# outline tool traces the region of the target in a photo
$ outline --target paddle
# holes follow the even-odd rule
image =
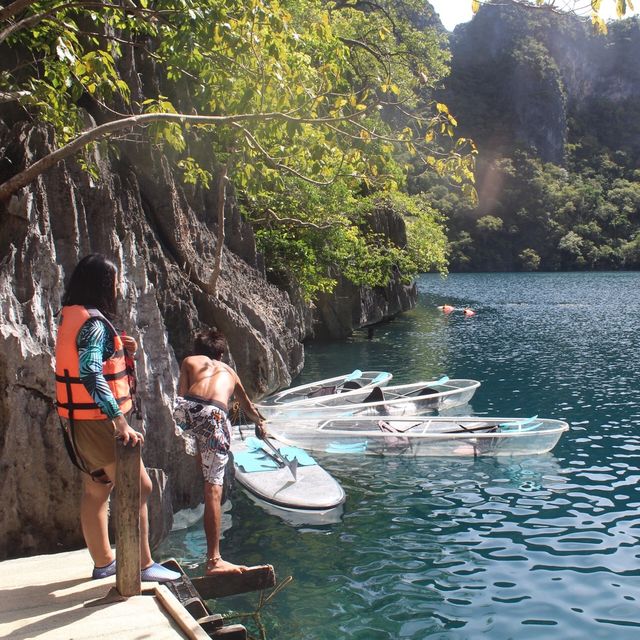
[[[362,370],[356,369],[350,374],[344,377],[343,381],[335,388],[336,392],[351,391],[360,388],[360,385],[358,381],[362,376]]]
[[[380,372],[370,383],[374,385],[379,383],[387,379],[389,375],[387,372]]]
[[[265,451],[265,452],[278,462],[282,463],[282,465],[287,467],[291,473],[294,481],[297,481],[297,472],[298,462],[296,458],[292,461],[287,460],[273,444],[269,440],[266,436],[261,439],[271,450],[272,454],[268,454],[270,453]]]
[[[292,461],[287,460],[273,444],[269,441],[263,425],[262,430],[262,434],[259,433],[258,425],[256,425],[255,435],[265,443],[271,450],[273,456],[289,469],[294,481],[297,481],[297,472],[298,462],[296,458]],[[265,418],[258,411],[258,415],[264,422]]]
[[[525,431],[533,429],[535,427],[539,426],[539,424],[533,424],[538,418],[537,414],[535,416],[522,420],[504,423],[499,424],[500,429],[504,431]]]

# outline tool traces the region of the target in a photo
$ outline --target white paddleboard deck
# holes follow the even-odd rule
[[[282,447],[289,459],[294,449],[300,452],[298,460],[308,462],[312,460],[314,464],[298,464],[295,481],[288,467],[277,466],[274,460],[264,453],[263,449],[255,449],[252,445],[258,439],[250,438],[246,440],[233,439],[231,449],[234,456],[234,466],[236,481],[254,496],[279,508],[297,510],[322,511],[334,508],[345,502],[345,494],[340,484],[303,450],[293,447]],[[269,440],[276,448],[281,449],[274,441]]]

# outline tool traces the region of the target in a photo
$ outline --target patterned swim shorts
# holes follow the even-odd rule
[[[176,398],[174,406],[174,418],[177,425],[176,434],[184,439],[186,453],[190,455],[200,454],[204,479],[212,484],[222,485],[225,467],[228,460],[228,453],[230,446],[231,426],[225,410],[213,402],[190,396]]]

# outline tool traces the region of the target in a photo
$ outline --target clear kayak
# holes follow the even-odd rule
[[[310,418],[270,423],[269,430],[277,439],[312,451],[336,454],[362,454],[420,456],[505,456],[538,454],[550,451],[569,428],[567,423],[559,420],[535,417],[524,419],[520,418],[439,416],[435,417],[423,416],[358,416],[344,417]]]
[[[319,398],[354,391],[359,391],[370,389],[375,386],[384,387],[393,377],[392,373],[380,371],[362,371],[357,369],[350,373],[286,389],[263,399],[257,406],[264,415],[271,414],[291,404],[313,402]],[[364,398],[368,392],[363,394]]]
[[[415,415],[447,409],[468,403],[480,385],[478,381],[466,379],[450,379],[446,376],[436,380],[389,386],[382,388],[378,386],[335,394],[310,398],[278,407],[270,407],[270,411],[265,414],[268,419],[277,421],[295,418],[319,417],[337,415],[357,415],[370,416],[391,415],[395,416]]]

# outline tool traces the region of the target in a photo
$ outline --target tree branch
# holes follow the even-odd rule
[[[269,214],[269,218],[252,219],[252,222],[257,224],[268,223],[274,218],[279,224],[289,224],[301,228],[311,228],[319,230],[331,229],[337,225],[344,226],[348,226],[346,223],[338,221],[334,221],[324,224],[320,224],[289,217],[280,217],[270,208],[265,211]]]
[[[0,104],[5,103],[11,102],[18,101],[27,97],[31,94],[27,91],[10,91],[8,92],[4,91],[0,91]]]
[[[367,112],[363,110],[346,116],[329,118],[298,118],[282,112],[274,112],[232,115],[228,116],[206,116],[166,113],[149,113],[136,115],[109,122],[88,130],[81,134],[74,140],[44,157],[0,185],[0,202],[4,202],[15,192],[28,184],[39,175],[61,161],[71,156],[89,144],[130,128],[160,121],[217,125],[236,125],[242,122],[269,121],[278,120],[303,124],[325,124],[353,120]],[[275,163],[276,168],[281,169],[319,186],[330,185],[333,181],[326,182],[314,181],[285,165],[281,165],[266,152],[246,129],[241,128],[250,136],[265,156]]]
[[[72,0],[72,1],[57,5],[47,10],[24,18],[12,24],[0,33],[0,44],[16,31],[32,27],[48,17],[55,14],[68,9],[105,9],[118,11],[124,14],[139,15],[148,20],[151,17],[161,17],[165,15],[178,13],[177,11],[159,10],[141,8],[131,4],[124,6],[102,2],[95,0],[80,1]],[[7,21],[23,9],[34,3],[34,0],[18,0],[4,10],[0,10],[0,22]],[[19,4],[23,5],[12,14],[7,13],[13,6]]]
[[[280,162],[271,156],[268,152],[250,132],[244,127],[236,123],[233,124],[242,131],[249,143],[257,147],[266,160],[268,165],[275,169],[289,173],[304,181],[317,186],[329,186],[336,180],[334,179],[327,181],[317,181],[301,173],[289,166]]]
[[[8,20],[12,18],[25,9],[31,5],[35,3],[36,0],[16,0],[5,7],[0,8],[0,21]]]

